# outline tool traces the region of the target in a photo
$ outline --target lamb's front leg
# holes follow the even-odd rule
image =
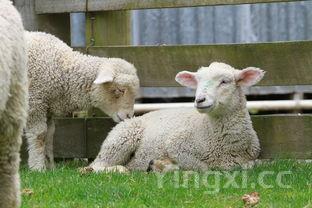
[[[96,172],[102,171],[107,172],[117,171],[118,172],[127,172],[127,168],[122,167],[127,164],[131,158],[131,156],[136,150],[142,137],[143,129],[140,121],[136,120],[128,120],[119,124],[112,130],[108,136],[104,141],[102,146],[100,152],[95,160],[91,163],[89,167]]]
[[[168,157],[176,161],[181,170],[192,170],[205,171],[208,169],[208,165],[198,157],[195,154],[195,150],[191,147],[193,146],[187,143],[189,142],[185,142],[189,139],[182,139],[178,140],[180,141],[179,143],[171,142],[168,147],[167,149]]]
[[[45,122],[41,122],[26,128],[26,132],[25,136],[26,136],[28,143],[28,151],[29,155],[28,162],[29,168],[32,170],[42,171],[46,170],[46,166],[45,161],[46,160],[45,155],[45,147],[46,143],[45,143],[47,135],[47,126]]]
[[[208,170],[208,166],[207,163],[206,163],[190,153],[191,152],[182,151],[184,152],[180,152],[177,154],[173,155],[173,159],[175,159],[176,160],[179,167],[183,170],[205,171]],[[171,157],[170,154],[169,156]]]

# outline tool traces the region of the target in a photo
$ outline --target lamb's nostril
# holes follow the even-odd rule
[[[196,101],[196,103],[201,103],[205,101],[207,99],[204,97],[202,98],[198,98],[194,101]]]
[[[127,116],[126,114],[127,118],[131,118],[132,116],[132,114],[127,114]]]

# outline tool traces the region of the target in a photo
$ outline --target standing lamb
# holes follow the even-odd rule
[[[195,106],[197,110],[190,108],[185,108],[170,110],[162,110],[149,113],[142,116],[127,120],[117,125],[109,134],[102,146],[100,152],[95,160],[89,167],[95,171],[104,171],[121,169],[122,165],[131,170],[141,170],[146,171],[154,159],[168,158],[176,162],[182,170],[206,170],[212,168],[230,169],[236,166],[244,166],[253,162],[258,156],[260,151],[260,147],[257,135],[253,128],[249,113],[246,107],[246,99],[242,88],[251,86],[261,80],[264,74],[262,70],[252,67],[241,70],[237,70],[227,64],[214,62],[208,67],[202,67],[195,73],[184,71],[177,74],[176,81],[185,86],[196,89]],[[111,168],[116,165],[118,168]]]
[[[28,141],[29,149],[29,158],[28,163],[30,168],[34,170],[44,170],[48,168],[53,168],[54,164],[53,157],[53,137],[55,126],[52,118],[55,116],[64,116],[76,111],[88,109],[92,107],[97,107],[110,116],[117,122],[133,116],[133,107],[136,95],[139,88],[139,81],[137,76],[135,67],[124,60],[116,58],[103,58],[86,55],[74,51],[59,39],[52,35],[40,32],[26,32],[26,36],[28,51],[28,74],[30,82],[29,89],[29,104],[30,108],[25,135]]]
[[[20,187],[18,170],[19,168],[20,157],[19,153],[21,142],[22,131],[26,124],[27,108],[27,90],[26,55],[25,42],[23,32],[23,27],[21,17],[10,1],[6,0],[0,0],[0,208],[12,208],[19,207],[20,203]]]

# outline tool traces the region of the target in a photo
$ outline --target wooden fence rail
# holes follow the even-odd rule
[[[303,159],[312,158],[312,115],[267,115],[265,116],[252,116],[253,125],[259,137],[262,149],[261,154],[261,158],[265,159],[276,158],[294,158]],[[56,131],[54,145],[55,158],[94,158],[98,153],[101,145],[108,133],[115,124],[110,118],[89,118],[87,119],[56,119]]]
[[[144,9],[165,8],[192,7],[203,6],[226,5],[244,4],[267,3],[282,2],[286,2],[297,1],[295,0],[143,0],[145,1],[139,0],[82,0],[36,0],[36,7],[35,7],[37,14],[52,13],[80,12],[91,11],[103,11],[126,10]]]
[[[207,45],[161,46],[143,46],[133,47],[129,46],[119,47],[89,47],[88,54],[107,57],[120,57],[135,64],[137,68],[141,82],[141,86],[148,87],[179,86],[174,79],[176,73],[182,70],[189,70],[193,71],[202,66],[207,66],[214,61],[225,62],[239,69],[251,66],[259,67],[267,72],[265,78],[259,85],[303,85],[312,83],[312,41],[302,41],[298,42],[272,43],[248,44]]]

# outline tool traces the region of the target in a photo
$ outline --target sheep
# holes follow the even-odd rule
[[[15,208],[20,206],[20,186],[18,169],[19,169],[20,156],[19,152],[22,140],[21,137],[23,129],[26,125],[27,109],[27,80],[26,63],[27,59],[23,31],[23,25],[20,15],[9,0],[0,0],[0,208]]]
[[[133,109],[135,98],[139,88],[139,80],[137,76],[135,67],[123,59],[115,58],[102,58],[83,54],[79,52],[75,51],[53,35],[41,32],[26,32],[26,36],[28,59],[28,76],[30,81],[29,88],[29,113],[25,133],[28,143],[29,156],[28,163],[30,169],[40,171],[54,168],[53,147],[53,138],[55,127],[53,117],[58,116],[65,116],[75,111],[85,110],[95,107],[101,110],[111,117],[114,121],[119,122],[133,116]]]
[[[264,77],[264,71],[254,67],[249,67],[239,71],[229,65],[222,63],[214,62],[207,67],[202,67],[196,73],[184,71],[177,74],[176,81],[184,86],[196,89],[195,108],[184,108],[160,110],[148,113],[140,117],[135,117],[119,124],[112,130],[104,141],[96,158],[88,167],[97,172],[119,165],[123,166],[130,170],[146,171],[153,161],[162,158],[168,158],[176,162],[181,170],[194,170],[203,171],[214,168],[228,170],[236,166],[249,167],[258,156],[260,151],[260,146],[258,138],[253,128],[249,113],[246,107],[246,99],[244,93],[244,88],[254,85]]]

